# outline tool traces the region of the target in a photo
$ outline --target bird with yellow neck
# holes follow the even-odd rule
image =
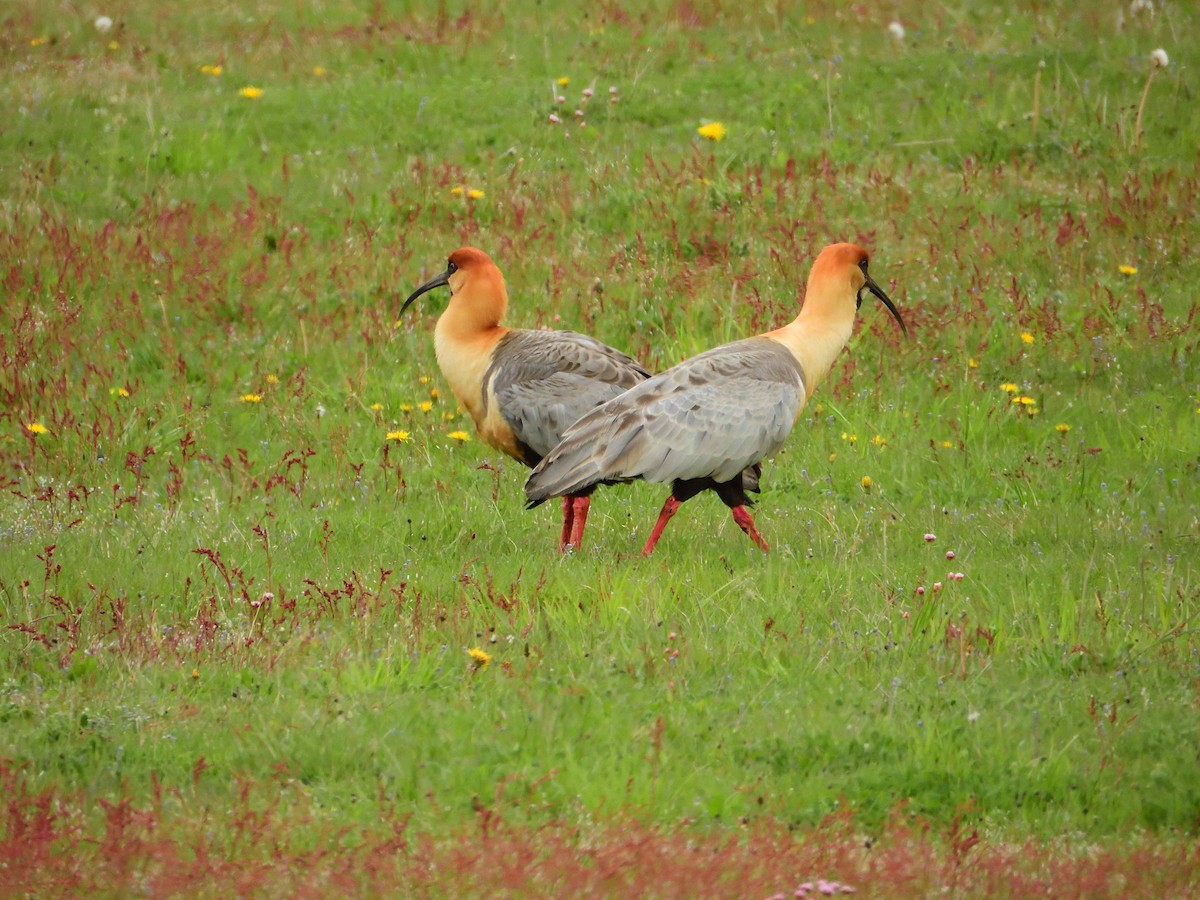
[[[837,243],[823,248],[812,266],[802,307],[793,321],[779,328],[706,351],[640,383],[587,413],[563,433],[562,441],[537,464],[526,482],[527,505],[534,507],[550,498],[594,490],[599,485],[642,479],[673,486],[644,547],[643,555],[651,555],[666,525],[682,503],[706,490],[713,490],[730,509],[735,522],[763,552],[769,550],[749,511],[742,473],[751,470],[782,447],[809,398],[828,373],[850,337],[865,290],[882,301],[907,334],[900,312],[868,271],[868,253],[853,243]]]
[[[401,314],[423,294],[442,285],[450,289],[450,300],[434,329],[435,351],[440,369],[459,403],[470,414],[480,438],[487,444],[532,468],[557,444],[568,427],[586,413],[646,379],[650,374],[633,358],[589,336],[570,331],[510,329],[501,324],[507,310],[508,294],[502,272],[484,251],[467,245],[450,253],[445,270],[418,287],[401,306]],[[559,549],[580,548],[590,505],[591,487],[563,493],[563,519]]]

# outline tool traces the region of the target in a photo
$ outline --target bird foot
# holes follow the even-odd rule
[[[738,525],[750,538],[753,542],[765,552],[769,550],[768,545],[756,528],[752,516],[747,508],[743,504],[731,509],[734,520]]]

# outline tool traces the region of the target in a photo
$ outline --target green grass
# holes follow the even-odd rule
[[[867,834],[917,820],[953,836],[963,822],[997,844],[1065,835],[1109,845],[1131,834],[1194,841],[1200,806],[1195,720],[1200,596],[1200,383],[1196,375],[1197,84],[1184,39],[1200,22],[1184,3],[1117,23],[1114,3],[899,4],[903,43],[887,34],[888,16],[819,2],[765,12],[726,3],[554,6],[514,0],[493,10],[369,11],[357,4],[121,5],[106,36],[70,9],[20,1],[5,13],[0,188],[0,754],[31,789],[73,798],[95,828],[98,801],[147,803],[164,784],[179,822],[229,807],[242,784],[268,785],[316,844],[323,829],[372,827],[387,808],[435,837],[468,830],[484,804],[531,828],[625,815],[655,826],[732,834],[756,821],[806,829],[847,810]],[[438,374],[430,336],[441,295],[396,324],[399,302],[462,242],[484,247],[507,274],[511,325],[578,328],[632,352],[654,368],[793,318],[814,253],[841,238],[862,241],[913,332],[906,342],[878,305],[863,304],[858,332],[767,473],[756,521],[773,550],[761,555],[710,496],[687,504],[648,561],[637,556],[666,488],[640,484],[598,492],[583,552],[559,558],[555,504],[522,510],[524,469],[455,430],[473,431]],[[1133,126],[1155,46],[1173,57],[1149,86],[1140,147]],[[711,119],[729,129],[719,143],[695,135]],[[479,645],[493,660],[475,670],[465,650]]]

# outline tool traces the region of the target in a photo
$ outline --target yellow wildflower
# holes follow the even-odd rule
[[[371,404],[369,408],[374,411],[380,411],[383,409],[383,405],[377,402],[372,404]]]
[[[421,385],[427,384],[431,381],[431,377],[426,375],[421,375],[423,376],[419,376],[418,381]]]
[[[493,657],[480,647],[476,646],[467,650],[467,653],[471,660],[473,669],[477,670],[488,667]]]
[[[269,374],[265,377],[265,381],[269,384],[277,384],[279,381],[279,377],[273,374]]]
[[[1010,393],[1016,393],[1018,390],[1018,385],[1014,383],[1004,383],[1000,385],[1000,389],[1005,392]]]
[[[564,87],[568,85],[570,81],[569,77],[565,76],[557,78],[557,86]]]
[[[253,86],[247,86],[240,89],[239,93],[242,97],[253,100],[259,98],[264,94],[263,89]]]
[[[457,430],[447,434],[447,436],[452,439],[464,443],[470,440],[470,436],[469,433],[463,430]]]
[[[954,447],[954,445],[951,441],[947,440],[943,440],[941,443],[941,447],[945,449],[950,449]]]
[[[437,387],[435,387],[430,390],[429,395],[431,399],[435,401],[440,398],[440,393]]]
[[[724,125],[719,122],[710,122],[697,128],[697,134],[706,139],[717,142],[723,139],[726,135],[727,131]]]
[[[260,403],[263,395],[255,393],[246,393],[239,398],[241,402],[254,404],[255,403]]]
[[[126,398],[130,396],[130,392],[124,386],[111,388],[109,390],[110,396],[115,396],[123,398]]]
[[[461,186],[456,186],[450,189],[453,196],[462,196],[464,193],[464,188]]]
[[[390,441],[407,442],[410,440],[410,432],[403,430],[395,430],[387,432],[386,439]]]
[[[860,484],[863,489],[869,491],[873,484],[873,482],[870,476],[864,475],[860,480]]]
[[[853,445],[857,440],[856,434],[845,432],[841,432],[841,438],[846,441]]]
[[[888,441],[880,435],[876,433],[871,440],[871,443],[877,446],[887,447]]]
[[[1135,266],[1123,264],[1118,267],[1120,273],[1129,276],[1137,275],[1138,270]]]
[[[38,46],[43,45],[49,42],[50,38],[46,36],[38,36],[30,40],[30,46]]]
[[[1012,403],[1027,407],[1036,405],[1037,401],[1033,398],[1024,395],[1020,395],[1012,399]]]
[[[472,200],[478,200],[485,197],[485,192],[482,190],[473,188],[468,190],[467,197]]]
[[[399,408],[401,412],[406,413],[411,412],[413,408],[411,404],[405,404],[401,403]]]
[[[814,415],[819,416],[823,414],[825,410],[823,403],[818,403],[814,408]]]
[[[111,40],[108,45],[108,49],[114,51],[119,49],[120,44],[115,40]]]
[[[832,463],[836,461],[837,456],[836,452],[834,453],[829,454],[828,461]]]
[[[1022,332],[1020,337],[1023,343],[1028,344],[1033,344],[1035,339],[1032,333],[1026,332]]]
[[[424,401],[419,404],[419,409],[423,412],[430,412],[434,404],[430,401]]]
[[[969,369],[976,369],[980,366],[978,362],[974,357],[969,357],[967,363]]]
[[[1060,433],[1064,435],[1070,431],[1071,427],[1069,424],[1064,423],[1060,423],[1055,426],[1055,430]]]
[[[312,74],[317,77],[323,77],[328,74],[328,70],[323,67],[318,65],[313,67]]]
[[[49,432],[48,428],[41,423],[36,421],[27,424],[24,426],[27,431],[35,435],[47,434]]]
[[[220,65],[205,65],[200,67],[200,73],[215,77],[221,76],[224,68]]]
[[[191,671],[191,676],[193,680],[198,680],[201,675],[199,668],[193,668],[192,673]]]

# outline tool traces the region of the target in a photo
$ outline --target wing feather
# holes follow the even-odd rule
[[[786,439],[805,400],[803,374],[791,354],[775,341],[760,337],[724,345],[690,359],[634,387],[587,414],[564,432],[562,442],[549,452],[530,477],[525,491],[532,502],[584,489],[599,482],[639,479],[658,482],[707,477],[723,483],[777,450]]]

